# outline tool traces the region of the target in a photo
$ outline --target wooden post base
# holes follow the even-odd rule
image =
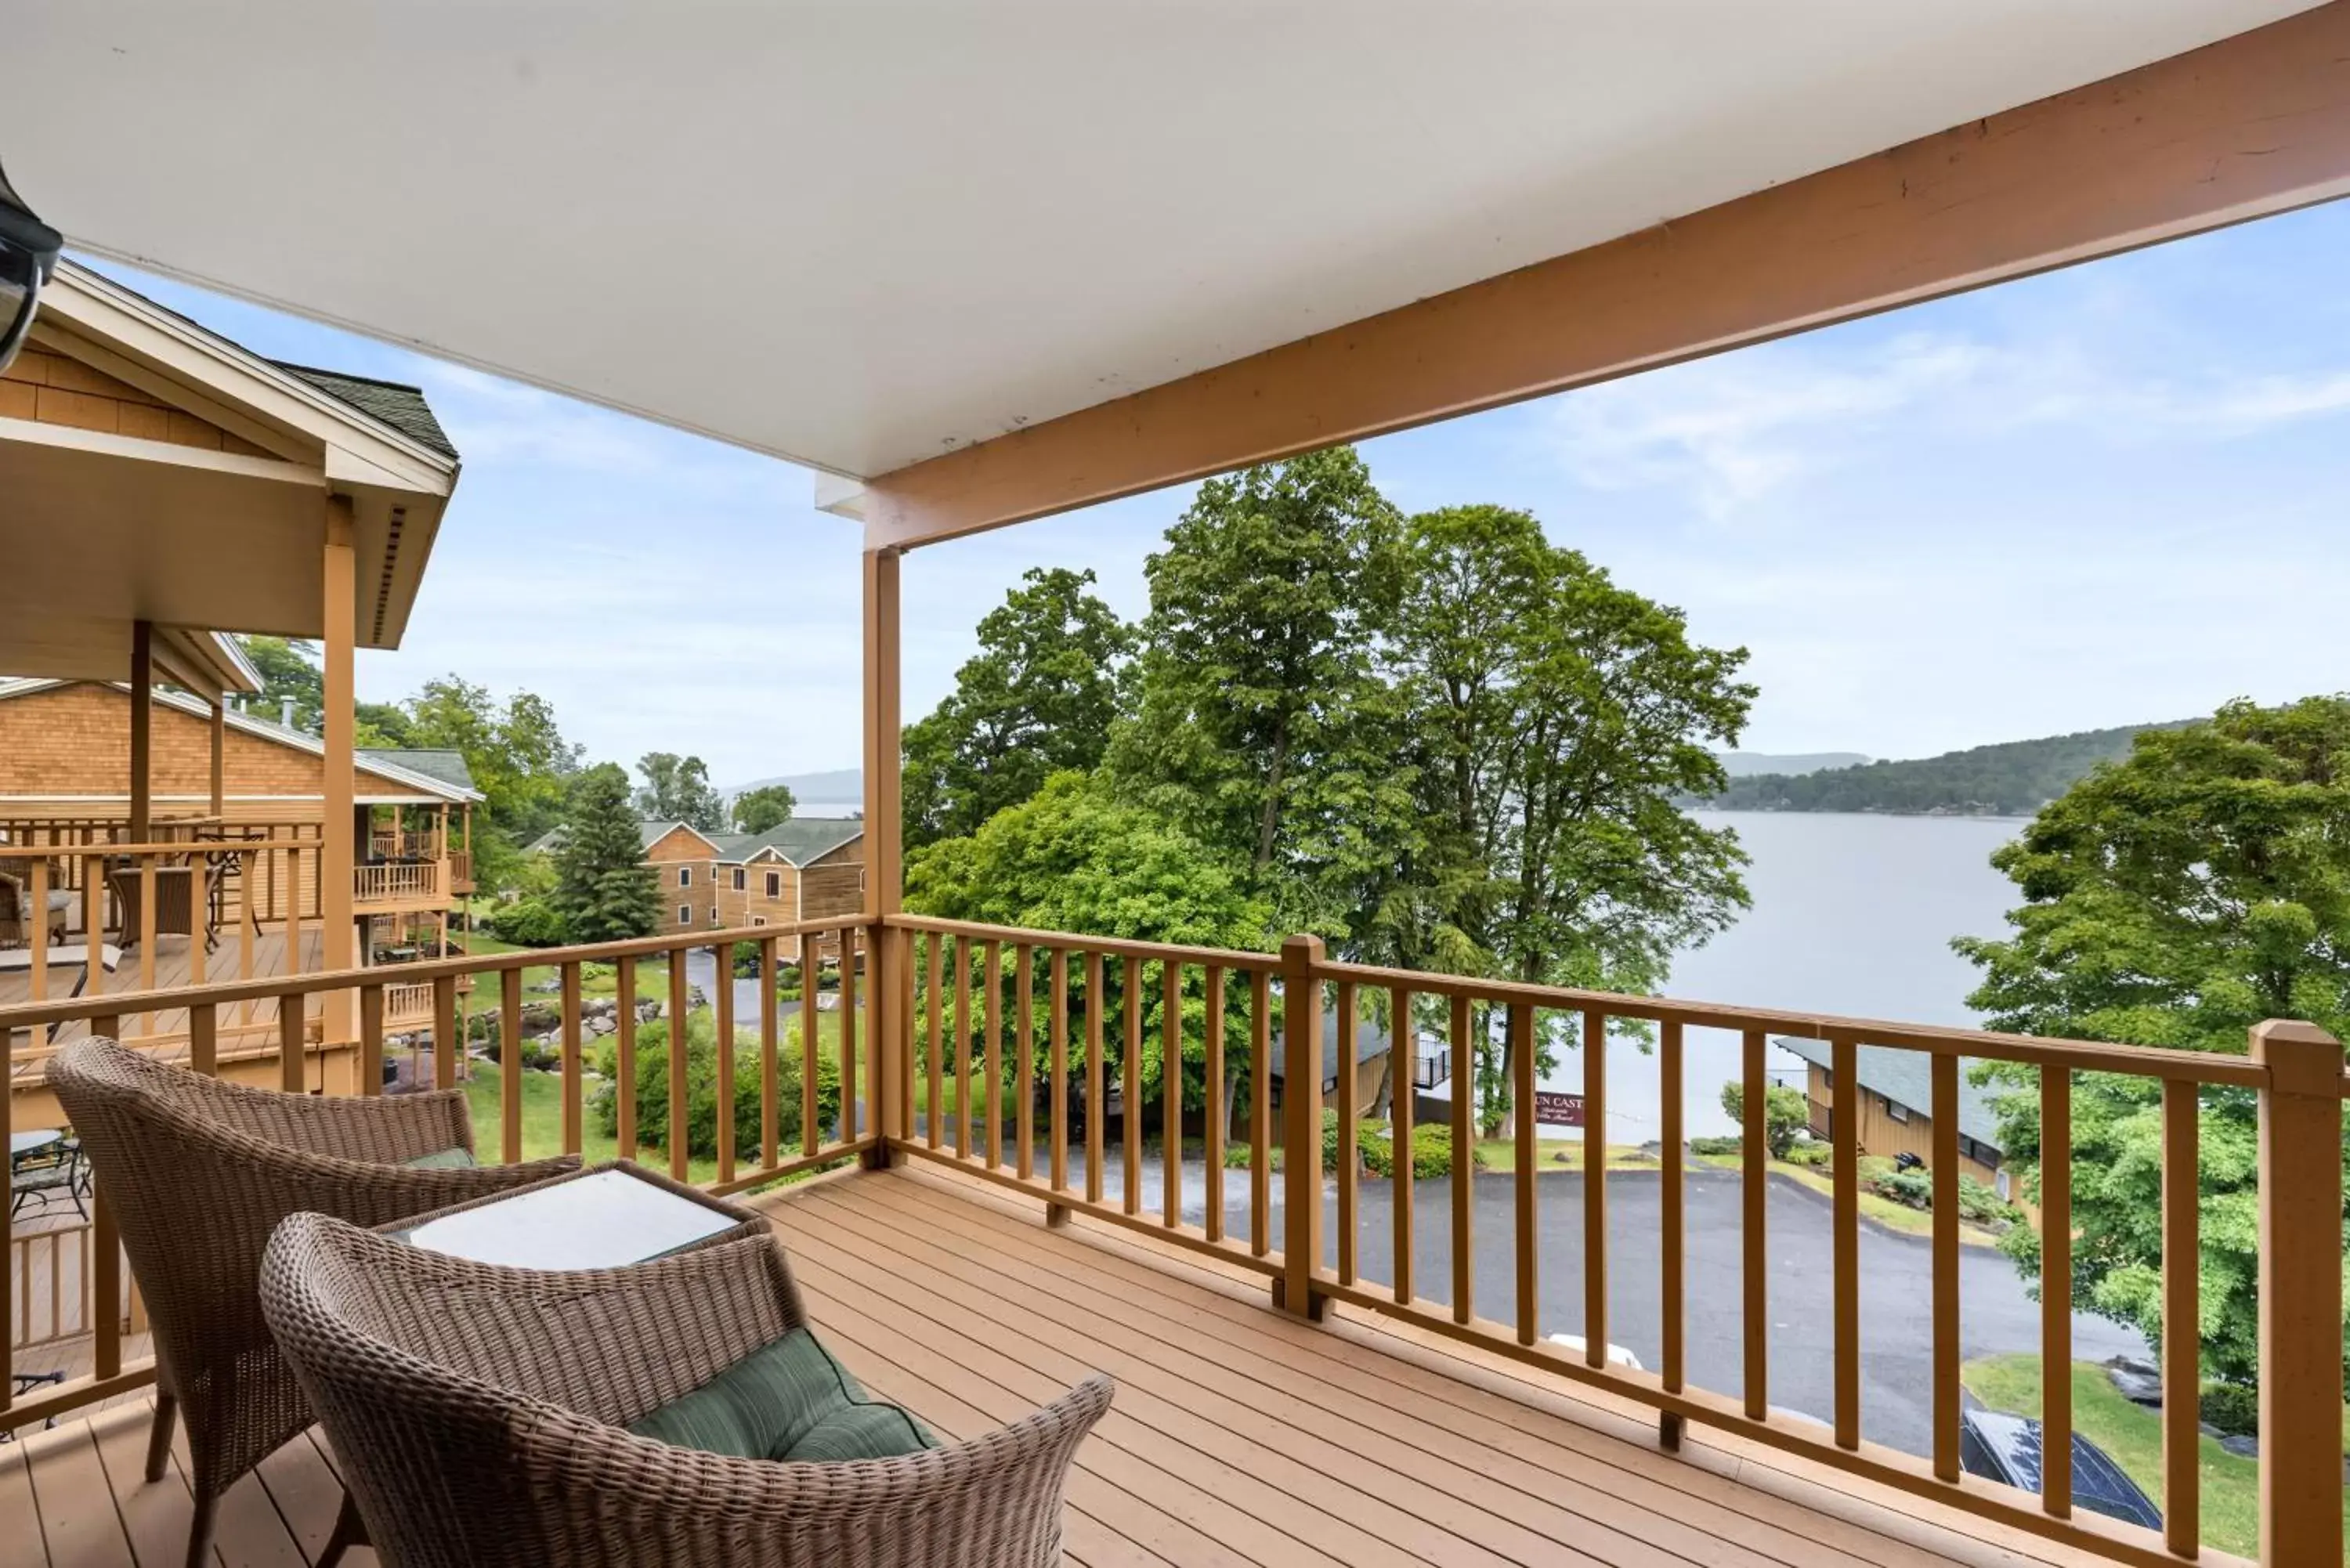
[[[1046,1210],[1046,1223],[1048,1228],[1056,1229],[1066,1228],[1071,1220],[1073,1210],[1069,1206],[1056,1203],[1049,1203]]]
[[[1685,1421],[1679,1415],[1669,1412],[1660,1412],[1659,1417],[1659,1438],[1660,1448],[1669,1452],[1679,1452],[1682,1447]]]
[[[1302,1315],[1311,1322],[1320,1323],[1326,1320],[1329,1298],[1317,1293],[1309,1293],[1307,1309]],[[1274,1277],[1271,1282],[1272,1303],[1275,1310],[1287,1311],[1285,1278]]]

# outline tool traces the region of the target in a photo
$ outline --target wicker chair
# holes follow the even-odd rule
[[[1110,1404],[1111,1384],[1097,1375],[1020,1421],[970,1441],[883,1459],[787,1464],[713,1455],[622,1429],[803,1324],[801,1299],[773,1238],[737,1241],[619,1270],[561,1273],[499,1268],[436,1255],[321,1216],[297,1215],[279,1227],[262,1266],[263,1311],[325,1426],[374,1546],[392,1568],[607,1568],[659,1563],[670,1568],[1025,1568],[1059,1563],[1065,1476],[1076,1447]]]
[[[466,1099],[459,1090],[389,1098],[317,1097],[250,1089],[164,1064],[101,1037],[69,1044],[49,1063],[47,1080],[81,1137],[149,1311],[158,1365],[158,1390],[147,1474],[161,1480],[175,1412],[186,1422],[195,1505],[187,1561],[207,1561],[215,1501],[233,1482],[315,1419],[264,1324],[255,1287],[271,1230],[289,1213],[319,1210],[369,1225],[391,1221],[577,1168],[577,1156],[500,1167],[409,1168],[406,1159],[473,1145]],[[348,1503],[322,1566],[340,1552],[356,1517]]]

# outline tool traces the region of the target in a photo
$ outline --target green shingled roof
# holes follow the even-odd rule
[[[273,361],[277,367],[363,413],[453,460],[460,457],[419,388],[282,361]]]
[[[404,769],[457,788],[478,793],[463,753],[446,749],[361,748],[356,753],[362,764],[371,760]]]

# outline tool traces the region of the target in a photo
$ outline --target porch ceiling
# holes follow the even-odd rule
[[[525,5],[405,12],[265,0],[232,12],[123,0],[36,5],[10,24],[10,178],[76,244],[850,476],[869,476],[1673,218],[2306,10],[2306,0],[1586,0],[1552,5],[1069,5],[1048,0],[770,7],[608,5],[583,17]]]

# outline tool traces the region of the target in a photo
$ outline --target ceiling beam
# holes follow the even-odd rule
[[[1261,462],[1509,403],[2350,194],[2350,0],[2334,1],[2263,28],[1544,262],[878,476],[868,482],[862,505],[868,547],[909,547],[1012,524]]]

